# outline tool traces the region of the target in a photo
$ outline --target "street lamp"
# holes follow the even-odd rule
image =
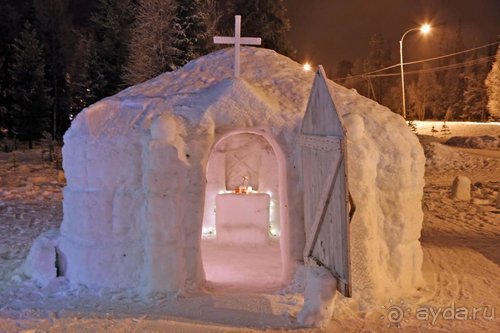
[[[413,31],[419,31],[423,34],[428,34],[426,33],[430,32],[431,28],[430,24],[424,24],[420,27],[418,27],[407,30],[402,36],[399,42],[400,46],[400,63],[401,75],[402,97],[402,115],[405,120],[406,118],[405,93],[404,77],[403,58],[403,40],[405,36],[409,33]]]

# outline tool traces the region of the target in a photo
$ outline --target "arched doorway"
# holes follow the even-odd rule
[[[274,291],[282,285],[285,268],[288,263],[288,252],[286,244],[287,232],[285,164],[284,157],[279,146],[267,133],[256,130],[242,130],[229,133],[219,138],[212,149],[206,169],[207,180],[202,235],[202,250],[203,264],[208,286],[223,291]]]

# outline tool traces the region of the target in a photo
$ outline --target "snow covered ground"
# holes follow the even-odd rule
[[[42,289],[24,278],[17,268],[21,265],[28,252],[34,238],[44,231],[58,227],[62,219],[62,180],[52,165],[42,161],[40,150],[16,152],[17,167],[13,167],[13,153],[0,153],[0,332],[244,332],[269,331],[318,332],[322,330],[296,327],[295,318],[303,303],[300,286],[296,285],[280,291],[276,281],[280,263],[268,258],[279,258],[271,254],[277,247],[254,249],[252,260],[258,268],[248,269],[217,255],[220,250],[208,241],[203,244],[205,262],[212,261],[206,277],[217,276],[210,269],[221,269],[227,272],[227,281],[212,281],[204,292],[170,297],[160,295],[146,300],[126,290],[118,292],[89,290],[82,287],[70,287],[62,277]],[[426,169],[426,184],[423,204],[425,216],[421,240],[424,252],[423,271],[427,286],[411,299],[402,299],[396,295],[388,295],[385,304],[362,305],[337,297],[333,318],[326,332],[499,332],[500,265],[500,209],[494,205],[500,185],[500,150],[475,149],[447,146],[440,143],[441,133],[422,139],[427,158]],[[452,136],[500,136],[500,124],[449,124]],[[472,200],[460,202],[450,199],[450,188],[454,178],[459,175],[470,177],[473,185]],[[434,122],[418,123],[419,134],[429,134]],[[250,252],[248,248],[233,249],[243,254]],[[440,130],[442,125],[436,124],[435,129]]]

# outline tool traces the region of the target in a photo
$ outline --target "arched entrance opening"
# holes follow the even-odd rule
[[[202,231],[202,260],[208,287],[224,291],[271,291],[280,288],[284,281],[284,276],[288,263],[286,198],[285,163],[284,156],[280,148],[271,136],[258,130],[242,130],[229,133],[221,137],[213,146],[206,168],[206,183],[205,204]]]

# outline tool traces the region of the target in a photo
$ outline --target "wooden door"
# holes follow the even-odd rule
[[[304,258],[306,265],[318,265],[327,268],[337,280],[337,290],[345,296],[351,297],[349,242],[349,233],[348,194],[347,179],[345,130],[330,93],[323,68],[320,66],[316,74],[305,114],[302,123],[300,138],[302,162],[306,243],[304,251]]]

